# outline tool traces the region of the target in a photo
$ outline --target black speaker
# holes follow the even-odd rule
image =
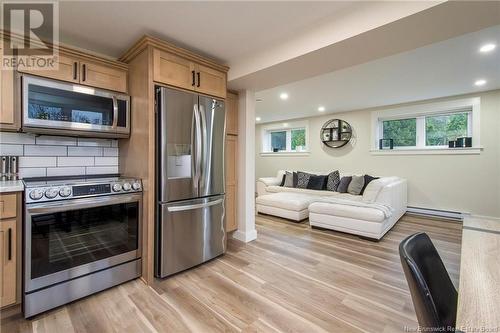
[[[465,139],[464,137],[459,137],[461,138],[457,138],[455,145],[456,148],[462,148],[464,147]]]
[[[466,137],[464,138],[465,140],[465,145],[463,146],[468,147],[472,147],[472,137]]]

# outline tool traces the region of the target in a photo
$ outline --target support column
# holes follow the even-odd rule
[[[255,95],[253,91],[240,91],[239,96],[238,121],[238,176],[237,211],[238,229],[233,233],[233,237],[244,242],[249,242],[257,238],[257,233],[255,227]]]

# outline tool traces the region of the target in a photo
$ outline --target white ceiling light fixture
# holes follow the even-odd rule
[[[255,120],[258,121],[256,122],[261,121],[261,117],[256,117]]]
[[[283,127],[288,127],[288,123],[283,123]]]
[[[480,47],[479,51],[482,53],[487,53],[492,51],[496,48],[496,44],[492,43],[488,43]]]
[[[325,111],[325,107],[323,106],[319,106],[318,109],[319,112],[324,112]]]
[[[286,93],[281,93],[280,95],[280,99],[285,100],[287,100],[289,97],[290,96]]]
[[[488,82],[484,79],[479,79],[475,81],[474,85],[477,86],[482,86],[486,84]]]

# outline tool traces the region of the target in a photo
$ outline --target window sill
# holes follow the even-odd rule
[[[438,148],[402,148],[381,150],[377,149],[373,149],[370,151],[372,155],[475,155],[480,154],[484,147],[476,147],[454,148],[446,148],[440,147]]]
[[[309,156],[311,152],[307,151],[301,151],[299,152],[262,152],[261,151],[260,156],[267,157],[287,156]]]

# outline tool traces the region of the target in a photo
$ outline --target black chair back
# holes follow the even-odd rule
[[[458,297],[457,292],[436,249],[427,234],[423,233],[418,233],[408,237],[401,242],[399,246],[400,257],[405,275],[408,283],[420,328],[430,328],[448,331],[453,331],[456,321],[457,303]]]

